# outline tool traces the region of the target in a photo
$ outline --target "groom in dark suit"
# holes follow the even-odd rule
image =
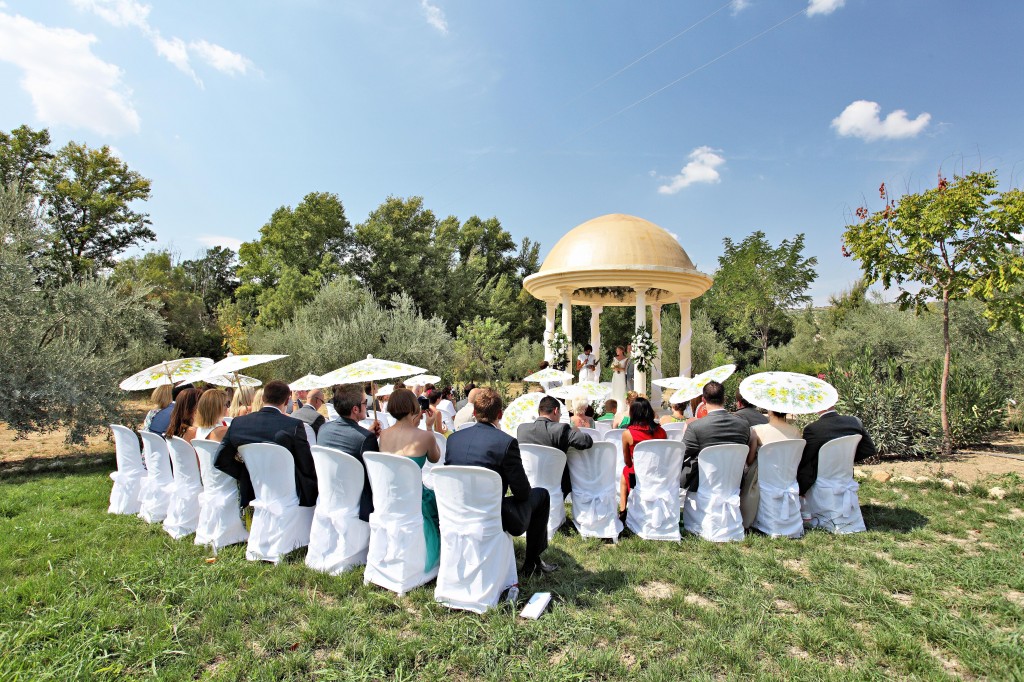
[[[854,462],[876,455],[876,448],[870,436],[864,428],[859,418],[853,416],[841,415],[833,407],[819,413],[819,419],[804,428],[803,437],[806,442],[798,468],[797,479],[801,495],[805,495],[816,481],[818,469],[818,457],[821,447],[828,441],[848,435],[862,435],[855,452]]]
[[[526,552],[521,573],[524,577],[555,571],[557,566],[545,562],[539,557],[547,547],[547,525],[550,501],[547,489],[531,487],[523,467],[518,441],[495,426],[503,414],[502,400],[497,392],[489,388],[478,388],[473,403],[477,424],[452,434],[446,443],[446,465],[480,466],[497,472],[502,478],[502,526],[505,531],[515,536],[526,533]],[[512,497],[503,496],[510,489]]]
[[[248,506],[255,496],[251,480],[244,463],[237,456],[239,446],[256,443],[273,443],[284,447],[293,455],[296,489],[300,506],[315,506],[318,495],[317,478],[305,429],[306,424],[284,413],[291,394],[289,386],[281,381],[271,381],[265,385],[263,394],[264,406],[259,412],[233,418],[215,457],[215,466],[239,481],[242,507]]]
[[[569,447],[585,451],[593,446],[593,440],[591,436],[571,427],[568,423],[561,423],[561,403],[554,397],[546,396],[540,400],[538,407],[539,418],[535,422],[520,424],[517,431],[518,443],[523,444],[532,444],[553,447],[567,454]],[[562,472],[561,487],[563,494],[571,494],[571,485],[567,465]]]

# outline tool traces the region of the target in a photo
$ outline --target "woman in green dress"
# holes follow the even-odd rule
[[[410,458],[422,468],[427,460],[434,463],[440,460],[440,450],[432,432],[420,429],[421,410],[416,397],[412,391],[402,388],[395,388],[387,403],[387,411],[395,420],[394,425],[382,431],[379,437],[379,447],[382,452],[405,456]],[[439,519],[434,491],[425,487],[422,490],[422,506],[424,534],[426,545],[426,561],[425,570],[429,570],[438,564],[440,549]]]

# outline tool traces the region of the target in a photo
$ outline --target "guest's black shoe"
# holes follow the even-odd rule
[[[627,514],[627,510],[623,509],[624,510],[619,511],[619,518],[620,522],[624,524],[626,520]]]
[[[557,571],[559,567],[555,564],[551,564],[539,559],[534,564],[530,565],[524,564],[522,571],[522,576],[527,578],[532,577],[537,577]]]

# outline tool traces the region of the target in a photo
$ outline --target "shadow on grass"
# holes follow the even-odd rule
[[[71,475],[91,475],[97,473],[108,473],[116,469],[116,457],[112,452],[104,454],[88,454],[70,455],[66,457],[40,457],[28,458],[16,462],[0,464],[0,482],[9,483],[31,480],[41,476],[54,475],[62,476]]]
[[[617,569],[609,569],[598,571],[587,571],[569,553],[550,545],[543,555],[546,562],[558,564],[559,570],[553,573],[529,578],[520,577],[521,587],[527,594],[542,591],[552,592],[556,600],[562,603],[583,608],[607,604],[609,595],[627,585],[627,573]],[[600,540],[589,540],[595,543],[595,549],[599,551]]]
[[[929,519],[916,511],[903,507],[890,507],[872,504],[860,506],[867,530],[900,533],[907,533],[917,528],[921,528],[928,524]]]

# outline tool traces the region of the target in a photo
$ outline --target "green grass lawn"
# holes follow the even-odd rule
[[[540,621],[522,621],[508,604],[482,617],[435,605],[432,584],[403,597],[362,584],[362,568],[336,578],[308,570],[299,558],[278,566],[244,561],[244,546],[223,549],[213,564],[206,549],[169,538],[160,526],[105,513],[110,488],[109,465],[0,478],[0,679],[140,678],[281,679],[527,679],[532,680],[731,678],[779,679],[947,678],[1024,679],[1024,483],[1013,476],[1000,481],[1011,492],[1004,501],[986,500],[981,490],[954,493],[941,487],[864,483],[859,493],[869,533],[838,537],[815,531],[798,541],[751,536],[741,543],[717,546],[685,535],[680,545],[625,538],[617,547],[560,533],[545,556],[563,567],[557,574],[524,584],[524,596],[545,589],[557,597]],[[523,539],[515,540],[521,561]]]

